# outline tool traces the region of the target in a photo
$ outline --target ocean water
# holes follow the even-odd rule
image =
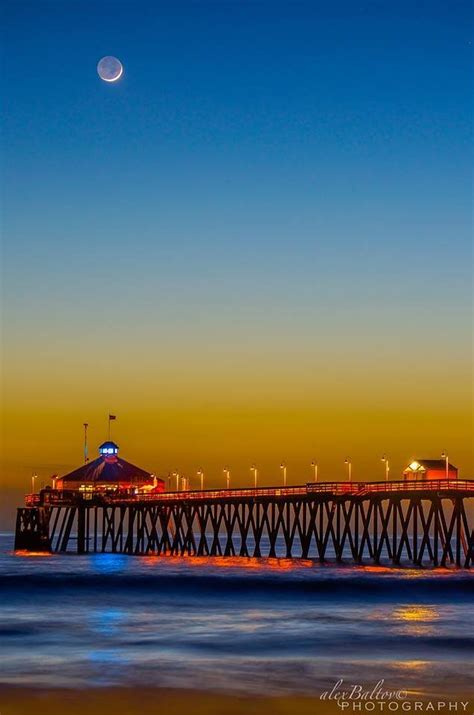
[[[321,694],[342,678],[345,683],[373,686],[382,678],[387,688],[444,697],[469,692],[474,642],[472,623],[473,576],[470,572],[321,565],[311,561],[228,558],[164,557],[138,557],[115,554],[23,556],[13,554],[13,534],[1,534],[0,539],[0,684],[39,687],[91,688],[109,686],[135,686],[185,688],[248,694]]]

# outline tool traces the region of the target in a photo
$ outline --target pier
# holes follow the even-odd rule
[[[144,494],[96,493],[89,494],[78,491],[46,489],[26,497],[26,505],[17,510],[15,549],[19,551],[86,554],[108,552],[134,555],[211,556],[228,556],[313,559],[322,563],[328,562],[378,565],[471,568],[474,554],[474,530],[471,522],[474,493],[474,480],[443,479],[434,481],[336,482],[309,483],[302,486],[169,492]]]

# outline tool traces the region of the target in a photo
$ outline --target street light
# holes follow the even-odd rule
[[[313,469],[313,476],[314,482],[317,482],[318,480],[318,465],[314,460],[311,464],[311,466]]]
[[[226,478],[226,486],[228,490],[230,487],[230,472],[228,468],[224,468],[223,471],[224,474]]]
[[[35,491],[35,480],[37,479],[37,475],[35,474],[33,474],[32,477],[32,492],[34,495]]]
[[[446,479],[449,479],[449,459],[448,455],[444,450],[441,455],[441,456],[445,461],[445,465]]]
[[[389,480],[389,472],[390,468],[389,465],[389,461],[385,454],[383,455],[381,459],[381,461],[385,463],[385,476],[387,483]]]
[[[345,460],[345,464],[347,465],[348,469],[348,474],[349,482],[352,482],[352,465],[351,461],[349,457],[348,456]]]
[[[253,472],[254,476],[254,488],[257,488],[258,472],[257,468],[254,464],[252,467],[251,465],[250,471]]]
[[[179,491],[179,480],[180,476],[178,472],[176,471],[174,471],[172,475],[176,480],[176,491]]]
[[[286,488],[287,484],[287,469],[286,465],[282,463],[280,466],[281,471],[282,469],[283,475],[283,483]]]
[[[204,474],[202,469],[200,469],[199,471],[198,469],[197,475],[200,479],[200,487],[201,491],[203,491],[204,485]]]

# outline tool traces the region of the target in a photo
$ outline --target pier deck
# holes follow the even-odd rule
[[[114,552],[130,554],[266,557],[299,558],[339,562],[469,568],[473,565],[474,531],[469,521],[474,493],[474,480],[441,480],[408,482],[339,482],[311,483],[300,486],[135,494],[89,494],[44,490],[39,494],[27,496],[26,506],[18,509],[15,547],[19,550],[81,553]]]

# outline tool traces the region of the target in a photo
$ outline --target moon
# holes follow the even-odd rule
[[[98,74],[101,79],[106,82],[115,82],[123,75],[123,65],[115,56],[105,56],[98,62],[97,69]]]

